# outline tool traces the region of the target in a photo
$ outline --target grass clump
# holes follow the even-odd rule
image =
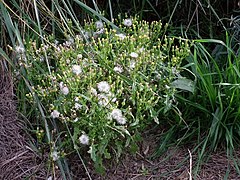
[[[207,49],[203,46],[201,40],[196,43],[195,56],[193,58],[196,70],[195,73],[199,80],[197,86],[198,102],[199,106],[198,107],[202,106],[206,109],[208,113],[204,114],[202,118],[200,127],[209,127],[208,136],[207,134],[206,140],[211,142],[210,149],[215,150],[220,146],[225,146],[228,154],[232,154],[231,153],[239,143],[239,132],[238,134],[239,123],[237,119],[239,118],[239,88],[237,88],[239,84],[239,55],[235,53],[232,49],[228,35],[226,32],[226,43],[219,41],[221,44],[216,45],[216,47],[221,48],[221,55],[211,55]],[[215,41],[208,40],[207,43],[211,43]],[[204,119],[211,119],[211,121],[204,121]]]
[[[178,38],[162,37],[164,30],[161,22],[154,22],[150,24],[144,21],[139,21],[135,18],[129,18],[116,22],[119,26],[118,30],[112,29],[101,21],[94,22],[86,24],[81,32],[74,36],[67,36],[67,41],[58,42],[53,36],[47,37],[49,44],[39,44],[33,41],[26,44],[26,56],[20,54],[19,59],[20,65],[24,70],[24,75],[29,83],[32,90],[26,93],[28,104],[26,116],[30,119],[32,124],[37,124],[38,131],[46,126],[40,118],[45,114],[49,130],[51,158],[54,163],[66,155],[76,152],[83,154],[89,154],[98,171],[103,172],[103,160],[114,157],[119,158],[123,150],[127,147],[134,146],[136,139],[134,138],[150,124],[155,123],[163,123],[160,117],[173,109],[177,108],[175,98],[176,88],[180,88],[184,78],[179,74],[184,70],[181,66],[182,62],[189,53],[190,46],[188,41]],[[48,128],[38,136],[39,143],[44,143]]]

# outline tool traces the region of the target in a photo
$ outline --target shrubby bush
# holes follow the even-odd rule
[[[26,75],[33,91],[26,94],[30,104],[34,102],[36,96],[43,108],[51,131],[51,160],[56,161],[66,154],[76,151],[83,153],[87,151],[97,167],[103,167],[102,161],[113,156],[119,157],[124,149],[132,145],[138,133],[143,131],[151,123],[161,123],[161,116],[176,107],[175,93],[180,79],[184,79],[181,75],[181,63],[189,54],[190,45],[188,41],[180,38],[171,38],[164,35],[166,26],[163,26],[161,22],[152,22],[138,21],[134,17],[117,21],[119,29],[111,29],[109,25],[99,21],[86,24],[81,32],[73,37],[68,34],[66,42],[59,42],[52,36],[46,37],[46,44],[39,45],[33,41],[26,46],[26,56],[21,55],[19,60],[25,69]],[[41,121],[39,110],[32,112],[33,120]],[[38,130],[38,137],[44,137],[44,131],[40,135]],[[44,122],[42,126],[38,128],[43,129]]]

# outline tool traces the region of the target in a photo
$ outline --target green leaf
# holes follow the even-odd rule
[[[124,126],[115,126],[114,128],[120,131],[120,133],[124,136],[121,132],[124,132],[122,133],[129,135],[127,136],[131,136],[131,135],[127,129],[126,130]]]
[[[104,153],[104,157],[107,159],[111,159],[111,155],[108,151],[108,149],[105,149]]]
[[[104,175],[106,172],[103,166],[101,165],[103,164],[94,164],[94,166],[96,170],[96,172],[102,175]]]
[[[181,78],[182,79],[178,79],[174,81],[173,81],[171,85],[174,87],[179,89],[188,91],[193,93],[194,92],[194,88],[195,86],[193,81],[189,79]]]
[[[90,148],[91,149],[87,152],[90,153],[90,156],[93,161],[96,162],[97,158],[96,159],[96,154],[97,148],[96,150],[95,145],[91,145]]]
[[[107,124],[107,128],[108,127],[113,130],[114,130],[119,133],[120,133],[122,137],[126,137],[123,135],[126,134],[129,136],[131,136],[131,135],[127,129],[126,130],[124,126],[108,126]]]
[[[135,154],[139,149],[138,145],[136,143],[132,143],[130,146],[130,152],[131,154]]]
[[[73,138],[74,142],[77,142],[78,140],[78,138],[80,130],[78,126],[74,126],[74,131]]]
[[[151,116],[154,120],[155,123],[159,124],[159,120],[157,116],[158,115],[156,111],[154,111],[151,107],[150,112]]]

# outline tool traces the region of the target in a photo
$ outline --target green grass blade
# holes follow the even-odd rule
[[[4,20],[4,22],[8,31],[8,33],[12,43],[13,43],[14,46],[15,44],[15,42],[13,34],[14,28],[14,26],[11,18],[9,14],[10,13],[8,13],[6,8],[2,2],[0,2],[0,8],[2,16]]]
[[[78,4],[84,9],[90,12],[95,16],[96,16],[100,19],[104,21],[108,24],[112,26],[114,29],[119,30],[119,28],[113,23],[100,14],[98,13],[94,10],[85,4],[78,0],[73,0]]]
[[[112,23],[114,19],[112,8],[111,0],[108,0],[109,8],[111,21]]]

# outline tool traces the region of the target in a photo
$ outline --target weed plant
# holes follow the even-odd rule
[[[85,154],[88,152],[98,171],[103,172],[103,159],[108,159],[112,157],[119,158],[124,149],[135,144],[135,137],[153,122],[166,124],[168,122],[161,122],[162,116],[172,109],[176,108],[175,93],[184,78],[180,74],[182,70],[181,63],[189,54],[189,42],[180,38],[176,39],[165,36],[162,43],[160,39],[164,28],[161,22],[154,22],[150,24],[144,21],[138,21],[134,18],[128,18],[115,22],[119,24],[119,30],[112,29],[106,24],[101,21],[87,23],[82,32],[73,37],[69,35],[67,41],[59,42],[52,36],[47,38],[50,44],[38,44],[33,41],[28,42],[24,47],[16,47],[15,51],[19,56],[19,66],[24,68],[26,78],[30,85],[32,91],[26,94],[29,104],[26,116],[34,123],[39,124],[37,135],[39,143],[44,142],[46,134],[41,118],[41,112],[36,109],[36,96],[41,105],[49,125],[51,153],[51,160],[56,161],[60,158],[75,151]]]
[[[200,164],[206,149],[216,150],[220,147],[227,147],[227,153],[232,154],[239,143],[239,42],[239,16],[234,16],[229,20],[233,37],[226,36],[226,42],[212,39],[202,40],[195,40],[192,53],[187,61],[182,62],[189,53],[189,42],[180,38],[169,38],[165,34],[179,35],[184,34],[188,37],[206,37],[223,39],[224,34],[217,25],[226,31],[226,25],[221,17],[231,13],[231,1],[169,1],[135,0],[113,3],[109,1],[100,1],[106,6],[105,13],[110,20],[106,19],[100,12],[98,4],[92,0],[92,8],[78,0],[64,1],[22,1],[22,4],[17,1],[13,0],[8,2],[0,1],[0,18],[3,23],[0,30],[2,37],[0,52],[6,61],[1,62],[6,69],[12,69],[17,78],[21,78],[17,85],[17,94],[19,102],[19,109],[30,122],[31,129],[37,140],[37,147],[43,147],[47,143],[50,148],[50,161],[53,167],[57,163],[65,179],[72,179],[64,174],[69,171],[64,157],[76,152],[82,161],[82,155],[91,157],[99,171],[103,173],[103,159],[118,158],[126,147],[134,150],[136,139],[148,124],[157,123],[165,125],[169,124],[169,128],[159,146],[159,150],[167,148],[179,132],[179,127],[184,130],[185,142],[194,139],[202,149],[199,153],[199,160]],[[176,28],[169,24],[164,26],[159,22],[149,23],[130,18],[113,20],[119,12],[131,14],[138,14],[140,19],[146,19],[150,21],[158,19],[177,25],[181,24],[181,28]],[[8,35],[12,43],[13,57],[8,57],[7,40]],[[77,19],[88,21],[91,17],[95,20],[81,27]],[[196,83],[196,88],[191,80],[184,78],[190,74]],[[226,11],[216,7],[225,7],[224,3],[228,4]],[[167,115],[167,122],[163,117]],[[192,93],[181,92],[186,90]]]

